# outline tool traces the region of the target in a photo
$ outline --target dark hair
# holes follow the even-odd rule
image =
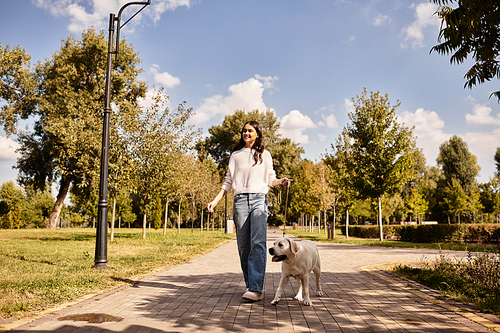
[[[233,152],[240,149],[245,147],[247,145],[243,139],[243,133],[244,127],[248,124],[252,126],[256,130],[257,136],[256,140],[251,148],[254,152],[255,165],[258,163],[262,163],[262,154],[265,148],[264,143],[262,139],[262,131],[260,126],[258,122],[254,121],[247,121],[244,125],[241,131],[240,139],[233,148]]]

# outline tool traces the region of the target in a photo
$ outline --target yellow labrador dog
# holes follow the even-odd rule
[[[303,300],[303,304],[308,306],[313,304],[309,296],[309,275],[312,270],[316,277],[316,296],[323,296],[323,292],[320,283],[320,259],[318,250],[314,242],[308,240],[304,240],[296,242],[286,237],[278,237],[273,246],[269,249],[269,253],[273,256],[272,262],[282,262],[282,274],[279,286],[273,299],[271,304],[277,304],[281,297],[282,293],[289,281],[289,277],[294,277],[297,281],[300,289],[294,299],[301,301]]]

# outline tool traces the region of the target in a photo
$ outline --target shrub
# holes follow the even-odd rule
[[[395,238],[402,241],[421,243],[438,243],[442,242],[451,243],[485,243],[490,244],[499,243],[500,239],[500,225],[496,224],[439,224],[435,225],[384,225],[383,230],[384,238]],[[364,226],[354,225],[349,227],[349,235],[353,237],[364,238],[379,238],[379,226],[375,225],[369,226]],[[342,234],[345,235],[345,225],[341,230]]]

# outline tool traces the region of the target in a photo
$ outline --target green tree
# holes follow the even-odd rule
[[[467,208],[468,205],[467,200],[467,195],[463,189],[460,183],[457,179],[453,178],[450,184],[445,188],[444,193],[444,203],[446,207],[447,214],[452,215],[452,214],[457,218],[457,222],[460,223],[460,218],[461,216]]]
[[[334,234],[335,232],[335,221],[337,208],[345,208],[346,218],[346,236],[348,236],[349,214],[349,209],[354,205],[356,194],[354,187],[350,186],[351,182],[352,173],[348,172],[347,168],[345,163],[350,153],[350,146],[342,146],[347,149],[340,150],[332,144],[333,153],[325,155],[324,159],[326,164],[332,168],[331,178],[329,182],[335,196],[335,200],[332,205],[334,210]],[[344,139],[348,140],[346,136],[345,130],[341,135]]]
[[[371,217],[375,217],[373,214],[372,198],[367,198],[365,199],[355,199],[350,209],[350,215],[354,220],[356,224],[370,220]]]
[[[323,161],[328,168],[328,172],[326,174],[326,179],[329,189],[329,196],[328,196],[330,207],[333,211],[332,228],[333,230],[332,237],[335,237],[337,210],[341,201],[342,194],[345,190],[342,183],[342,170],[333,166],[337,166],[329,155],[323,156]]]
[[[308,184],[307,194],[311,199],[311,201],[319,203],[318,210],[323,213],[323,221],[325,233],[327,232],[326,228],[327,210],[333,207],[336,203],[337,198],[334,185],[335,180],[333,174],[333,169],[322,160],[316,163],[311,164],[310,168],[306,169],[305,175],[308,180],[309,186]]]
[[[496,168],[496,175],[500,175],[500,147],[497,147],[494,157],[495,164]]]
[[[430,50],[443,55],[451,54],[450,63],[462,64],[471,56],[474,60],[474,64],[465,75],[466,82],[464,87],[471,88],[476,85],[481,84],[494,78],[500,78],[500,67],[498,59],[500,50],[499,38],[500,34],[500,5],[497,1],[473,0],[431,0],[436,4],[440,5],[436,13],[442,21],[441,27],[438,38],[439,43]],[[492,94],[500,100],[500,90]]]
[[[490,184],[493,194],[493,199],[492,210],[496,217],[497,223],[499,222],[500,210],[500,174],[495,177],[491,179]]]
[[[496,175],[490,178],[489,182],[480,185],[480,200],[481,204],[484,208],[484,213],[490,213],[494,214],[495,219],[497,223],[499,223],[500,207],[500,175]]]
[[[396,193],[392,196],[384,196],[383,213],[384,219],[388,225],[390,221],[395,222],[400,222],[406,220],[406,214],[405,203],[400,193]]]
[[[4,126],[5,131],[9,135],[16,132],[16,128],[18,117],[25,119],[29,118],[30,110],[35,106],[35,100],[33,92],[35,91],[36,81],[30,69],[30,62],[31,56],[26,53],[24,49],[18,46],[11,49],[8,44],[4,49],[0,43],[0,99],[5,102],[0,109],[0,121]]]
[[[477,214],[481,212],[484,208],[484,207],[481,202],[480,197],[480,192],[478,186],[474,186],[470,193],[467,197],[467,211],[469,211],[472,216],[472,222],[475,223],[476,221],[475,219]]]
[[[401,194],[405,201],[407,213],[414,214],[417,218],[421,215],[427,214],[428,211],[436,205],[436,200],[435,196],[438,183],[442,178],[442,174],[437,166],[426,166],[426,159],[421,149],[418,149],[416,155],[416,159],[414,164],[412,177],[410,182],[406,184]]]
[[[20,144],[20,156],[16,166],[19,171],[19,182],[24,185],[32,184],[36,188],[43,189],[59,178],[59,190],[55,204],[47,223],[48,228],[55,228],[63,203],[71,184],[88,184],[98,176],[101,147],[101,136],[102,126],[101,115],[104,104],[104,79],[106,67],[107,41],[103,32],[99,33],[89,28],[78,40],[73,35],[62,41],[61,49],[54,53],[52,58],[38,64],[34,72],[29,73],[36,84],[33,88],[28,83],[17,89],[30,96],[28,105],[21,100],[26,96],[21,93],[14,97],[4,98],[7,104],[2,110],[2,119],[7,120],[3,125],[8,134],[18,134],[17,140]],[[137,98],[145,96],[146,84],[136,79],[142,70],[137,67],[140,61],[131,46],[122,41],[120,45],[120,58],[114,62],[111,89],[112,101],[118,113],[137,112]],[[33,132],[19,132],[15,127],[17,119],[31,117],[35,120]],[[22,77],[24,68],[19,68],[12,77]],[[24,91],[27,86],[30,90]]]
[[[82,184],[73,184],[70,189],[71,200],[72,206],[70,209],[72,216],[76,217],[79,215],[85,219],[92,220],[94,224],[97,214],[98,192],[98,184],[96,180],[84,185],[83,187]],[[75,223],[78,223],[78,217]]]
[[[307,160],[302,163],[302,171],[300,179],[302,183],[300,187],[302,193],[298,198],[300,206],[300,211],[304,212],[311,215],[316,215],[321,208],[321,195],[318,188],[314,184],[319,180],[319,176],[315,164],[311,161]]]
[[[478,165],[476,156],[470,153],[467,144],[458,136],[454,135],[447,141],[442,144],[439,149],[439,154],[437,160],[438,164],[442,167],[445,178],[447,183],[451,183],[452,179],[456,179],[459,183],[466,193],[470,193],[475,183],[475,179],[480,169]]]
[[[137,218],[136,214],[133,213],[132,208],[132,203],[131,192],[129,188],[124,187],[119,190],[117,197],[117,211],[120,218],[121,216],[121,222],[124,226],[135,222]]]
[[[388,95],[382,95],[378,92],[371,92],[369,96],[366,87],[362,94],[352,99],[355,111],[349,113],[350,124],[344,127],[343,133],[339,137],[336,144],[338,155],[342,158],[349,176],[349,185],[355,189],[357,197],[362,199],[369,198],[378,198],[380,229],[380,239],[383,240],[382,228],[381,203],[383,194],[391,195],[399,191],[402,185],[410,178],[416,152],[416,143],[414,135],[410,129],[399,123],[396,112],[400,104],[399,100],[394,107],[390,103]]]
[[[221,182],[217,168],[217,166],[210,157],[202,161],[198,160],[194,161],[194,169],[195,177],[193,177],[191,192],[195,197],[200,206],[200,228],[202,232],[205,218],[204,214],[207,205],[217,194],[221,186]],[[232,215],[231,208],[232,196],[228,194],[228,215],[230,219]]]
[[[407,201],[407,208],[408,206],[407,212],[414,215],[417,222],[421,223],[420,216],[425,214],[427,211],[429,206],[427,201],[420,192],[418,188],[413,188],[409,197]]]
[[[439,204],[442,200],[442,196],[444,188],[445,180],[442,170],[437,166],[427,166],[423,176],[419,183],[415,185],[419,188],[419,189],[423,195],[424,199],[428,202],[429,206],[428,216],[432,216],[432,219],[441,219],[443,216],[442,208],[441,210]]]
[[[154,103],[142,113],[137,115],[135,122],[130,122],[131,126],[127,130],[127,148],[130,153],[134,169],[135,184],[134,191],[140,198],[140,202],[143,213],[143,238],[145,238],[146,217],[153,212],[154,201],[157,197],[162,198],[166,189],[179,195],[181,185],[186,182],[189,176],[184,173],[187,160],[195,158],[185,155],[193,149],[194,144],[199,137],[201,131],[194,129],[194,125],[189,125],[188,121],[193,114],[193,109],[185,109],[185,104],[181,104],[175,110],[167,107],[168,97],[160,89],[154,96]]]
[[[43,191],[37,190],[33,190],[28,188],[26,191],[26,195],[23,201],[22,206],[21,223],[21,227],[26,228],[44,228],[54,205],[55,200],[51,193],[47,190]]]
[[[4,207],[4,214],[2,217],[2,228],[8,228],[12,229],[21,227],[21,220],[22,204],[25,196],[23,191],[21,187],[16,186],[13,181],[9,181],[3,183],[0,187],[0,201],[4,202],[6,207]]]

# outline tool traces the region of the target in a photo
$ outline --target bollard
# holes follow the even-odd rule
[[[228,234],[233,234],[234,221],[232,220],[227,220],[226,222],[225,233]]]

